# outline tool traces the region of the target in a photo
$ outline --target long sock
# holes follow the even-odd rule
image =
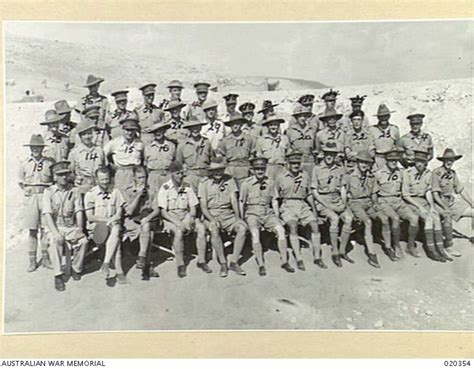
[[[398,227],[396,228],[392,228],[392,232],[391,232],[393,240],[393,245],[395,249],[401,248],[400,247],[400,228]],[[390,228],[389,231],[390,233]],[[384,232],[383,230],[382,232]],[[385,236],[384,237],[385,239]]]
[[[36,254],[38,242],[37,236],[32,236],[31,233],[28,237],[28,248],[30,252],[34,252],[36,256]]]
[[[253,250],[258,266],[260,266],[264,265],[263,255],[263,251],[262,246],[259,242],[253,242],[252,245]]]
[[[40,241],[41,249],[43,250],[47,250],[49,247],[49,241],[44,228],[41,228],[40,236]]]
[[[339,254],[338,247],[338,232],[336,231],[330,231],[330,235],[331,247],[332,255],[337,255]]]
[[[149,247],[151,237],[151,233],[149,232],[143,232],[143,234],[140,234],[139,240],[140,248],[138,256],[145,257],[147,256],[147,251]]]
[[[349,230],[343,228],[341,232],[341,238],[340,249],[341,253],[346,251],[347,245],[349,241],[350,235],[351,234]]]
[[[434,237],[436,246],[436,250],[443,256],[445,255],[444,251],[443,234],[441,230],[434,230]]]
[[[415,248],[415,243],[416,237],[418,233],[418,226],[411,226],[410,224],[408,231],[408,239],[407,246],[411,248]]]
[[[431,229],[425,229],[425,236],[427,248],[428,252],[436,254],[435,247],[433,230]]]
[[[453,245],[453,228],[452,221],[444,221],[442,224],[443,233],[444,233],[445,242],[445,246],[446,248],[454,246]]]
[[[196,242],[196,244],[198,255],[197,261],[200,263],[204,263],[205,262],[206,246],[206,242],[205,237],[197,237]]]
[[[122,251],[120,246],[119,246],[116,251],[115,256],[115,265],[116,273],[119,274],[124,274],[122,266]]]
[[[370,228],[366,227],[364,229],[364,234],[367,247],[368,253],[373,254],[375,254],[375,250],[374,246],[372,233]],[[347,252],[346,247],[347,249],[347,243],[344,249],[347,254]],[[341,236],[341,243],[342,241],[342,234]],[[341,248],[343,247],[341,244]]]
[[[215,251],[216,251],[217,259],[220,264],[226,263],[225,255],[224,254],[224,248],[222,242],[222,241],[219,235],[212,235],[211,233],[211,244]]]
[[[37,258],[37,252],[35,251],[30,251],[28,252],[29,256],[29,260],[32,262],[36,262]]]
[[[294,235],[290,234],[289,237],[291,248],[292,248],[295,255],[296,261],[301,260],[300,243],[298,235]]]
[[[240,235],[238,232],[234,240],[233,250],[233,254],[231,256],[231,261],[237,263],[240,257],[243,248],[245,243],[245,233]]]
[[[282,264],[288,262],[287,243],[285,238],[281,238],[283,239],[278,239],[278,242],[277,242],[281,260]]]
[[[311,238],[313,250],[313,258],[316,259],[320,259],[321,257],[321,238],[320,233],[312,233]]]

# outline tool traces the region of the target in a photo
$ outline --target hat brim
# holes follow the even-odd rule
[[[25,144],[22,146],[29,147],[45,147],[48,145],[44,144],[39,144],[40,143],[36,144]]]
[[[272,119],[274,120],[265,121],[261,123],[262,126],[266,126],[269,125],[273,123],[274,124],[283,124],[285,122],[284,119]]]
[[[273,104],[271,105],[266,107],[258,111],[258,113],[261,113],[266,111],[271,108],[273,108],[279,105],[280,104]]]
[[[213,166],[215,167],[210,166],[208,170],[212,172],[213,171],[221,170],[225,170],[226,169],[226,165],[220,165],[218,166]]]
[[[373,163],[374,163],[374,160],[373,159],[363,158],[356,157],[356,161],[358,162]]]
[[[441,161],[452,160],[456,161],[462,158],[464,156],[462,155],[457,155],[450,157],[440,156],[442,157],[437,157],[437,160]]]
[[[198,122],[200,123],[195,123],[183,125],[182,128],[191,128],[196,126],[200,126],[203,127],[201,126],[208,124],[204,122]]]
[[[57,114],[61,115],[65,114],[70,113],[75,109],[72,108],[71,108],[64,110],[60,111],[56,111],[57,113]]]
[[[323,116],[319,118],[322,121],[326,121],[332,118],[332,119],[339,120],[344,116],[341,114],[337,114],[335,115],[327,116]]]
[[[168,89],[175,88],[183,89],[185,87],[178,85],[168,85],[167,87]]]
[[[97,81],[83,85],[83,87],[88,87],[96,85],[101,83],[104,82],[104,79],[102,78],[98,79]]]
[[[171,126],[171,124],[162,124],[164,125],[153,127],[155,128],[150,128],[144,131],[147,133],[153,133],[161,129],[169,129]]]
[[[322,152],[325,153],[333,153],[337,154],[342,152],[340,150],[332,149],[322,149]]]
[[[62,170],[53,171],[53,174],[68,174],[73,172],[69,169],[60,169]]]
[[[311,115],[311,112],[300,112],[296,113],[291,114],[293,115],[291,116],[296,117],[303,115],[309,115],[307,116]]]
[[[202,107],[203,112],[204,111],[206,110],[218,108],[218,105],[211,105],[213,106]]]
[[[382,114],[376,114],[372,116],[376,116],[374,117],[383,116],[389,115],[396,112],[397,111],[390,111],[386,112]]]
[[[242,118],[234,120],[231,121],[227,121],[223,123],[225,124],[223,125],[230,126],[234,124],[242,124],[247,122],[246,119]]]
[[[64,117],[58,117],[60,118],[50,121],[46,121],[38,123],[41,125],[47,125],[59,123],[63,120]]]
[[[184,103],[180,103],[180,104],[170,107],[165,108],[164,111],[169,111],[174,110],[180,108],[182,108],[187,105]]]
[[[81,130],[78,130],[77,133],[78,135],[82,135],[81,134],[91,130],[95,130],[97,127],[94,125],[91,126]]]

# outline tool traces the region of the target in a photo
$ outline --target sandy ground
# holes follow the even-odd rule
[[[310,250],[303,250],[307,271],[290,275],[280,269],[277,251],[271,250],[266,253],[268,277],[258,277],[254,260],[251,256],[242,266],[249,272],[245,278],[231,274],[225,279],[219,278],[217,263],[210,261],[215,273],[207,276],[195,267],[195,260],[190,261],[187,279],[178,279],[173,261],[166,261],[166,254],[159,252],[154,253],[161,278],[143,281],[139,271],[133,267],[135,249],[128,250],[127,260],[129,284],[108,287],[97,269],[99,264],[95,256],[88,259],[86,273],[80,282],[70,281],[64,293],[55,292],[52,272],[43,268],[33,273],[26,273],[27,262],[26,231],[21,228],[21,192],[16,182],[19,161],[29,154],[23,146],[33,133],[43,132],[38,124],[56,99],[67,98],[72,105],[85,91],[76,87],[65,95],[62,82],[49,84],[46,103],[6,103],[5,140],[6,161],[5,172],[6,183],[5,274],[5,333],[24,332],[185,329],[349,329],[438,330],[472,330],[473,313],[472,294],[473,282],[472,267],[473,247],[465,240],[456,238],[456,246],[464,255],[449,264],[435,263],[425,258],[415,259],[408,256],[405,260],[393,263],[378,249],[382,269],[378,270],[368,266],[362,246],[357,245],[351,254],[357,263],[338,269],[329,260],[329,248],[325,246],[324,251],[329,270],[322,270],[312,265]],[[425,129],[433,135],[436,155],[448,146],[465,155],[455,167],[468,190],[472,185],[472,85],[470,80],[441,81],[341,87],[337,108],[341,112],[349,111],[349,97],[358,94],[368,95],[364,108],[373,123],[378,103],[385,102],[394,111],[391,121],[399,126],[403,135],[409,130],[405,115],[416,110],[426,114]],[[286,118],[290,115],[299,96],[305,93],[313,93],[319,96],[326,90],[299,90],[295,89],[271,92],[239,91],[242,100],[254,101],[259,107],[265,98],[278,103],[277,112]],[[39,72],[13,50],[6,50],[16,64],[7,66],[7,77],[40,82]],[[179,66],[185,75],[180,78],[189,82],[200,77],[195,71]],[[13,101],[23,88],[17,85],[6,89],[8,101]],[[140,103],[140,93],[132,88],[130,95],[130,108]],[[464,220],[455,227],[470,236],[470,221]],[[194,100],[193,90],[188,88],[183,91],[183,100],[187,102]],[[218,101],[223,113],[223,91],[210,95]],[[48,71],[49,75],[57,74],[58,81],[69,81],[57,70]],[[324,103],[316,101],[314,111],[321,111]],[[104,85],[105,93],[121,86]],[[132,76],[126,75],[123,82],[132,84]],[[160,101],[164,96],[161,90],[155,100]],[[101,65],[92,59],[89,65]],[[38,48],[36,56],[45,52]],[[429,167],[439,165],[434,160]]]

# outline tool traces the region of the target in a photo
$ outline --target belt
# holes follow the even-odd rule
[[[26,185],[26,190],[25,194],[26,196],[26,192],[31,195],[32,194],[42,194],[48,186],[42,185]]]
[[[158,172],[163,175],[169,174],[168,173],[168,169],[149,169],[147,168],[149,172]]]
[[[287,198],[282,198],[282,200],[293,200],[304,201],[305,199],[306,198],[292,197],[285,197]]]
[[[367,199],[371,198],[368,196],[364,196],[366,197],[361,197],[351,198],[351,200],[360,200]]]
[[[385,157],[386,153],[375,152],[375,156],[380,157]]]
[[[124,170],[133,169],[136,167],[137,167],[137,165],[133,165],[133,164],[131,165],[127,165],[116,167],[116,171],[120,170]]]
[[[327,193],[318,193],[321,195],[339,195],[339,192],[329,192]]]
[[[384,196],[380,195],[377,197],[384,198],[400,198],[400,195],[388,195]]]

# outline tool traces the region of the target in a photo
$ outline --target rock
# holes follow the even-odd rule
[[[420,315],[419,314],[420,311],[418,307],[415,307],[413,310],[416,315]]]
[[[368,291],[368,297],[371,297],[372,296],[372,292],[370,291]]]
[[[354,321],[352,320],[354,319],[350,317],[346,317],[346,320],[350,322]]]
[[[384,326],[384,324],[383,320],[378,320],[378,321],[374,323],[374,327],[376,328],[380,328]]]
[[[430,310],[427,310],[425,313],[425,315],[432,316],[433,314],[434,313]]]
[[[347,329],[351,330],[355,330],[357,328],[353,325],[351,324],[347,324],[349,325],[346,325]]]
[[[360,316],[362,315],[362,312],[355,310],[352,311],[357,315]]]

